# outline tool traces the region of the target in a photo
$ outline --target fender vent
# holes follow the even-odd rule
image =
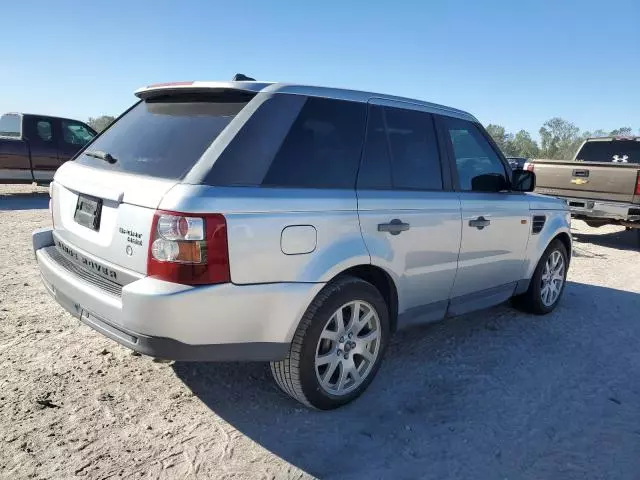
[[[540,216],[533,216],[532,225],[532,232],[533,234],[537,234],[541,232],[545,224],[546,220],[546,216],[542,215]]]

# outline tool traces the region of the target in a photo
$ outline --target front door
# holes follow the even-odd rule
[[[401,323],[439,319],[445,315],[449,295],[455,278],[460,242],[460,203],[457,193],[452,191],[448,171],[443,176],[444,164],[440,157],[433,115],[412,104],[370,104],[365,145],[357,189],[359,217],[363,236],[373,264],[380,266],[392,275],[398,290],[398,304]]]
[[[61,133],[58,137],[58,155],[61,164],[75,156],[77,152],[93,139],[96,134],[86,125],[80,122],[72,120],[61,119],[60,123],[61,127]]]
[[[479,126],[469,121],[448,117],[439,117],[450,156],[454,158],[454,181],[457,185],[462,211],[462,238],[457,273],[452,292],[452,302],[450,313],[457,314],[504,301],[512,295],[517,281],[522,279],[524,272],[524,256],[531,228],[528,198],[524,193],[505,191],[486,191],[486,186],[479,177],[483,175],[502,176],[500,180],[504,185],[508,185],[507,176],[508,169]]]

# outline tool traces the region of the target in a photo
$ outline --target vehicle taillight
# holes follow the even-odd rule
[[[189,285],[198,285],[230,282],[226,219],[220,214],[207,214],[197,215],[159,211],[154,214],[151,230],[147,270],[149,276],[171,282]]]
[[[638,171],[637,177],[636,181],[635,194],[636,195],[640,196],[640,171]]]

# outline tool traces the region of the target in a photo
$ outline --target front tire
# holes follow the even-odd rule
[[[566,248],[562,242],[556,238],[547,248],[540,259],[530,283],[528,290],[523,294],[514,298],[514,302],[515,306],[528,312],[540,315],[547,314],[554,310],[561,298],[566,284],[566,279],[569,263]]]
[[[323,410],[334,409],[354,400],[368,387],[379,369],[390,334],[388,307],[378,290],[372,285],[358,278],[345,276],[327,285],[316,297],[308,308],[295,333],[289,352],[284,360],[271,363],[271,370],[276,383],[284,392],[307,406]]]

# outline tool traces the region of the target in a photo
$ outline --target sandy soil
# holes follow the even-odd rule
[[[155,363],[152,359],[135,355],[86,327],[57,306],[41,285],[30,246],[30,231],[49,224],[46,188],[0,186],[0,479],[127,478],[156,479],[181,478],[395,478],[639,478],[640,462],[640,256],[633,234],[614,227],[591,229],[581,222],[575,222],[575,254],[566,295],[556,312],[544,318],[525,315],[505,306],[445,322],[401,332],[394,339],[377,379],[359,401],[336,412],[309,412],[279,392],[263,364]]]

